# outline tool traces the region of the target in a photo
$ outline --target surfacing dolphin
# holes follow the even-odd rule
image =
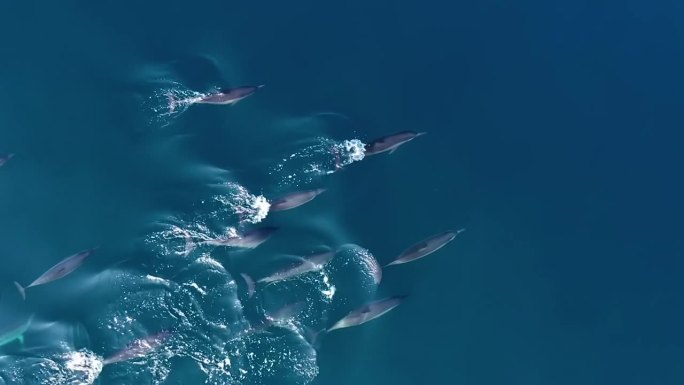
[[[11,154],[1,155],[0,156],[0,167],[1,167],[7,163],[8,161],[14,157],[14,154],[10,153]]]
[[[232,236],[205,241],[204,243],[215,246],[223,246],[252,249],[255,248],[268,239],[274,232],[278,230],[278,227],[270,226],[266,226],[256,229],[250,230],[236,236]]]
[[[317,196],[326,191],[323,187],[318,189],[302,191],[291,193],[281,197],[279,199],[272,201],[270,209],[272,211],[279,211],[292,209],[300,206],[311,201]]]
[[[403,131],[397,133],[382,137],[374,140],[365,146],[365,156],[374,155],[389,151],[390,154],[394,152],[398,147],[418,137],[427,134],[423,132]]]
[[[245,98],[252,95],[260,88],[264,87],[264,85],[260,85],[256,86],[244,86],[233,88],[222,89],[217,92],[206,95],[201,98],[194,103],[206,104],[233,105]]]
[[[341,319],[326,331],[328,332],[338,329],[361,325],[379,317],[387,313],[402,303],[406,296],[395,296],[371,302],[361,307],[350,312],[348,315]]]
[[[385,266],[388,266],[406,263],[422,258],[438,250],[454,239],[459,234],[466,229],[460,229],[454,232],[448,231],[434,235],[410,247],[403,252],[393,261]]]
[[[104,360],[102,365],[106,365],[137,358],[142,357],[156,350],[168,340],[171,335],[171,333],[163,331],[134,341],[124,348]]]
[[[86,258],[92,254],[98,247],[79,252],[64,259],[48,270],[26,287],[21,286],[17,281],[13,282],[24,299],[26,297],[25,290],[29,288],[45,284],[62,278],[70,274],[82,265]]]

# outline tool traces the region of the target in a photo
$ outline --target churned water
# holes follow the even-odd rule
[[[684,10],[676,2],[435,2],[403,1],[293,2],[81,1],[40,2],[0,1],[0,189],[0,385],[391,384],[680,384],[684,378],[681,218],[684,214],[681,168]],[[396,309],[364,325],[325,332],[351,311],[376,299],[407,296]],[[433,234],[468,229],[432,255],[408,264],[386,266],[408,248]],[[73,273],[52,282],[18,290],[15,281],[25,287],[65,257],[92,248],[97,248]],[[426,132],[393,151],[375,154],[366,150],[375,139],[402,131]],[[262,86],[232,106],[202,103],[220,90]],[[277,211],[270,206],[282,196],[301,191],[318,191],[314,199],[291,210]],[[282,280],[272,278],[298,263],[304,273]],[[335,253],[327,265],[310,265],[306,258]]]

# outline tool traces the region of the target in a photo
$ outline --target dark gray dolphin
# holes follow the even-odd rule
[[[403,302],[406,296],[395,296],[371,302],[359,308],[354,310],[333,325],[327,332],[338,329],[361,325],[385,314],[393,309]]]
[[[424,132],[403,131],[397,133],[382,137],[374,140],[365,146],[365,156],[375,155],[381,153],[389,151],[390,154],[403,144],[427,133]]]
[[[268,276],[258,280],[259,283],[270,283],[290,279],[311,272],[320,270],[334,257],[335,253],[334,251],[325,251],[327,252],[318,253],[305,257],[299,258],[296,264],[279,270]]]
[[[139,339],[134,341],[124,348],[104,360],[102,365],[107,365],[144,356],[156,350],[168,340],[171,335],[171,333],[164,331],[141,339]]]
[[[243,86],[235,88],[225,89],[219,91],[202,97],[194,103],[209,104],[230,105],[235,104],[241,100],[251,95],[264,86],[265,85],[259,85],[257,86]]]
[[[424,257],[438,250],[454,239],[459,234],[466,229],[461,229],[455,232],[449,231],[434,235],[410,247],[403,252],[393,261],[386,266],[401,264],[413,261]]]
[[[97,248],[92,248],[70,256],[61,261],[48,270],[26,287],[22,287],[18,282],[14,282],[22,297],[25,298],[25,290],[31,287],[42,285],[62,278],[71,273],[81,266],[87,257],[91,255]]]
[[[323,188],[318,189],[295,192],[286,195],[272,202],[270,208],[271,211],[279,211],[292,209],[300,206],[311,201],[317,196],[326,191],[327,190]]]
[[[255,248],[268,239],[274,232],[278,230],[278,227],[270,226],[267,226],[251,230],[250,230],[236,236],[232,237],[221,238],[205,241],[206,244],[217,246],[224,246],[242,248],[247,248],[251,249]]]
[[[0,167],[1,167],[7,163],[8,161],[14,157],[14,154],[13,154],[9,153],[11,154],[1,155],[0,156]]]

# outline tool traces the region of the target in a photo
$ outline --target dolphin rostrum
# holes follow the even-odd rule
[[[42,285],[62,278],[71,273],[81,266],[87,257],[91,255],[97,248],[91,248],[70,256],[61,261],[48,270],[26,287],[22,287],[18,282],[14,282],[22,297],[25,298],[25,290],[31,287]]]
[[[288,194],[278,199],[273,201],[270,208],[271,211],[279,211],[292,209],[300,206],[311,201],[317,196],[326,191],[324,188],[320,188],[320,189],[301,191]]]
[[[217,92],[206,95],[197,100],[196,103],[207,104],[232,105],[249,96],[255,93],[258,89],[263,87],[265,85],[259,85],[257,86],[243,86],[235,88],[222,89]]]
[[[241,234],[234,236],[230,236],[223,238],[219,238],[206,241],[203,243],[215,246],[224,246],[242,248],[247,248],[251,249],[255,248],[268,239],[274,232],[278,230],[278,227],[270,226],[263,227],[247,231]]]
[[[334,257],[335,253],[334,251],[327,251],[299,258],[297,263],[293,266],[289,266],[283,269],[281,269],[266,277],[259,279],[257,282],[266,284],[289,279],[311,272],[320,270]]]
[[[406,263],[422,258],[438,250],[454,239],[459,234],[466,229],[461,229],[454,232],[450,231],[445,232],[434,235],[410,247],[403,252],[394,260],[387,265],[388,266]]]
[[[128,360],[138,358],[148,354],[156,350],[168,340],[171,335],[171,333],[163,331],[134,341],[124,348],[104,360],[102,365],[108,365],[110,364]]]
[[[346,316],[334,324],[327,332],[338,329],[361,325],[385,314],[393,309],[403,302],[406,296],[394,296],[391,297],[371,302],[359,308],[352,311]]]
[[[381,153],[389,151],[390,155],[401,145],[427,133],[423,132],[403,131],[397,133],[382,137],[374,140],[365,146],[365,156],[375,155]]]
[[[14,157],[14,154],[10,153],[11,154],[1,155],[0,156],[0,167],[1,167],[7,163],[8,161]]]

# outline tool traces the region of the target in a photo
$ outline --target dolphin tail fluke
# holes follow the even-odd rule
[[[255,293],[255,290],[256,284],[253,278],[245,273],[241,273],[241,275],[246,284],[248,296],[251,298]]]
[[[167,96],[169,111],[171,113],[173,113],[178,105],[178,101],[176,97],[170,92],[169,92],[165,95]]]
[[[312,347],[317,350],[320,348],[322,339],[321,337],[327,333],[326,329],[319,330],[317,331],[312,328],[308,326],[304,326],[304,337],[307,341]]]
[[[25,288],[15,281],[14,284],[23,300],[27,299],[26,298],[26,295]]]

